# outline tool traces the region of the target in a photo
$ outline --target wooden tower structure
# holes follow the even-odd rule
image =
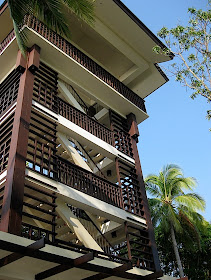
[[[0,7],[0,49],[0,238],[0,279],[85,279],[156,279],[162,276],[154,236],[137,147],[139,133],[137,125],[148,117],[143,99],[166,82],[167,78],[157,64],[172,58],[152,53],[152,47],[156,45],[164,46],[148,28],[127,9],[120,0],[95,0],[96,23],[92,27],[80,21],[71,13],[67,18],[72,34],[72,41],[67,40],[48,28],[34,17],[26,14],[22,27],[28,34],[28,49],[26,59],[22,56],[18,48],[6,0]]]

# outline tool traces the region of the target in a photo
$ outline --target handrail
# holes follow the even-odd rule
[[[113,132],[108,128],[102,124],[85,114],[62,99],[58,97],[57,96],[58,112],[59,114],[82,128],[86,130],[97,137],[111,145],[113,145]]]
[[[123,203],[122,198],[121,188],[117,185],[91,172],[86,170],[81,167],[74,164],[60,157],[57,158],[58,176],[58,181],[73,188],[85,193],[91,196],[113,205],[122,208]]]
[[[13,39],[14,37],[15,39],[15,35],[14,28],[5,38],[0,44],[0,55],[9,44]]]
[[[48,28],[41,22],[34,17],[27,14],[24,19],[24,25],[32,29],[40,35],[46,39],[65,53],[99,78],[118,92],[136,106],[146,113],[146,109],[145,107],[144,100],[129,88],[121,82],[97,63],[78,49],[73,45],[58,34],[52,30]],[[12,30],[8,36],[4,39],[0,45],[0,52],[2,52],[14,37],[14,30]]]

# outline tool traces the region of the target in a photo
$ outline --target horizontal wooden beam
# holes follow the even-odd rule
[[[163,271],[159,270],[159,271],[152,273],[148,275],[144,276],[144,280],[154,280],[158,278],[163,276]]]
[[[0,267],[2,267],[18,260],[19,259],[24,257],[27,252],[33,252],[42,248],[45,246],[45,239],[43,238],[26,247],[19,253],[13,253],[1,259],[0,260]]]
[[[120,272],[124,272],[132,268],[132,263],[130,262],[128,263],[127,263],[113,269],[113,275],[118,276],[119,271]],[[110,275],[112,274],[108,274],[100,273],[99,274],[88,277],[83,279],[84,280],[98,280],[105,279],[112,276]]]
[[[12,243],[7,241],[1,240],[0,241],[0,249],[4,250],[18,253],[23,254],[27,256],[56,264],[61,264],[70,265],[71,259],[67,257],[51,253],[44,251],[38,250],[32,251],[34,250],[29,250],[27,247]],[[121,278],[128,279],[139,280],[146,279],[145,276],[138,275],[126,272],[116,271],[115,275],[114,274],[114,272],[112,268],[106,267],[92,263],[86,263],[88,262],[80,264],[80,268],[85,270],[94,272],[99,274],[101,273],[110,275],[110,276],[117,276]],[[151,278],[155,280],[154,276]]]
[[[69,264],[61,264],[57,266],[50,269],[44,271],[36,275],[35,274],[35,279],[38,280],[46,279],[47,278],[51,276],[53,276],[60,273],[70,269],[74,267],[81,267],[79,266],[90,261],[94,259],[94,253],[92,252],[90,253],[88,253],[80,257],[73,260],[72,261],[71,259]]]

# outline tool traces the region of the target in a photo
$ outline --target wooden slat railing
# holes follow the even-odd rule
[[[15,35],[14,28],[5,38],[0,44],[0,55],[9,44],[13,39],[14,37],[15,39]]]
[[[113,205],[122,208],[122,199],[121,188],[117,185],[110,182],[105,179],[98,176],[92,173],[63,159],[59,157],[57,163],[58,169],[58,181],[73,188],[78,190],[91,196]]]
[[[85,130],[97,137],[111,145],[114,145],[113,139],[113,132],[105,126],[96,121],[92,118],[82,112],[63,100],[59,98],[58,99],[58,112],[59,114]]]
[[[111,74],[98,64],[66,40],[58,34],[48,28],[41,22],[34,17],[29,15],[25,15],[24,24],[38,33],[54,45],[64,52],[69,56],[95,75],[107,84],[117,91],[123,96],[139,108],[145,112],[146,112],[144,101],[141,97],[136,94],[130,89]],[[0,45],[0,54],[4,50],[9,43],[14,37],[14,31],[12,30],[5,39],[4,39]]]

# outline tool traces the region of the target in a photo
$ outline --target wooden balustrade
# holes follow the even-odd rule
[[[55,232],[56,220],[56,215],[57,217],[56,210],[56,195],[54,194],[30,185],[25,185],[24,190],[24,196],[22,216],[22,230],[21,234],[25,237],[33,240],[37,240],[43,237],[49,241],[55,241],[56,231]],[[34,225],[34,221],[38,221],[39,227]]]
[[[59,157],[57,162],[58,170],[58,181],[80,191],[103,201],[118,207],[122,207],[122,199],[121,190],[119,186],[108,181],[92,173],[63,159]]]
[[[25,25],[32,29],[40,35],[46,39],[65,53],[80,64],[99,78],[107,84],[117,91],[123,96],[139,108],[145,112],[146,112],[145,103],[144,105],[144,100],[130,89],[111,74],[98,64],[78,49],[69,42],[63,38],[58,34],[52,30],[48,28],[41,22],[34,17],[26,14],[24,21],[24,25]],[[11,40],[10,37],[11,36],[9,33],[9,37],[4,40],[0,46],[2,45],[2,49],[4,48],[5,44]],[[11,33],[12,34],[13,30]]]
[[[5,79],[0,85],[0,116],[16,101],[18,92],[20,79],[21,73],[16,70],[13,70]]]
[[[101,124],[82,112],[63,100],[59,98],[58,99],[58,113],[69,120],[92,134],[97,137],[111,145],[113,145],[113,135],[112,131],[105,126]]]
[[[0,174],[6,169],[8,165],[8,161],[10,148],[12,131],[14,119],[14,113],[12,113],[9,117],[2,121],[1,125],[0,126]],[[1,122],[1,118],[0,120]]]
[[[0,54],[1,54],[13,39],[14,37],[15,39],[15,35],[14,28],[6,37],[0,44]]]

